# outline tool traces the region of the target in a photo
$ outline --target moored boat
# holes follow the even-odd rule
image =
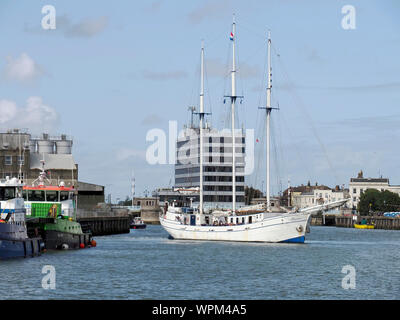
[[[76,219],[76,199],[77,191],[72,187],[67,187],[61,182],[59,186],[49,185],[45,185],[46,180],[50,182],[47,178],[43,168],[39,178],[34,182],[32,186],[23,186],[23,193],[27,215],[27,221],[29,232],[39,232],[44,240],[46,249],[77,249],[96,245],[90,232],[83,232],[80,224]]]
[[[130,225],[130,228],[133,229],[145,229],[146,227],[146,225],[140,217],[135,217],[132,221]]]
[[[32,257],[40,255],[44,248],[43,240],[39,236],[28,237],[25,216],[24,200],[22,197],[22,189],[23,185],[18,179],[14,178],[10,179],[7,177],[6,179],[0,181],[0,259],[16,258],[21,257]]]
[[[354,224],[354,228],[359,229],[373,229],[376,227],[372,224]]]

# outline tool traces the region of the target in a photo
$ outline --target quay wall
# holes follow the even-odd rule
[[[93,236],[97,236],[117,234],[128,233],[130,232],[130,226],[131,218],[128,210],[120,209],[116,210],[109,207],[107,208],[100,208],[89,210],[78,209],[77,214],[77,221],[81,224],[83,231],[90,230]]]
[[[357,216],[357,220],[353,220],[353,217],[349,216],[336,216],[336,227],[346,227],[350,228],[354,227],[354,223],[360,223],[364,218],[368,224],[374,223],[375,229],[392,230],[400,230],[400,218],[396,218],[380,216]]]
[[[322,217],[312,216],[311,215],[311,220],[310,222],[311,226],[322,226],[323,224]]]
[[[159,215],[161,211],[162,210],[152,209],[148,210],[144,209],[142,209],[140,214],[142,219],[144,223],[149,224],[160,224],[159,219]]]
[[[311,216],[311,220],[310,222],[311,226],[335,226],[336,224],[335,220],[336,216],[337,215],[327,215],[323,216]]]

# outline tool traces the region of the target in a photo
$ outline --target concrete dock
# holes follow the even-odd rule
[[[115,234],[130,233],[130,226],[131,218],[128,210],[124,209],[115,209],[109,206],[101,206],[96,208],[89,210],[78,209],[77,216],[77,221],[81,223],[82,229],[85,231],[90,230],[93,236],[98,236]]]

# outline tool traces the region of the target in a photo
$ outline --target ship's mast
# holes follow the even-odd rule
[[[232,82],[231,95],[229,96],[224,96],[231,99],[232,135],[232,213],[235,214],[236,208],[236,175],[235,142],[235,103],[237,98],[243,98],[243,96],[236,96],[236,72],[235,51],[236,29],[235,16],[233,16],[232,31],[230,36],[230,40],[232,41],[232,59],[231,82]]]
[[[268,35],[268,77],[266,101],[266,107],[260,108],[266,110],[266,208],[268,212],[271,208],[270,195],[270,126],[271,110],[279,108],[272,108],[271,105],[272,74],[271,61],[271,33],[269,30]]]
[[[200,137],[200,153],[199,155],[200,159],[199,163],[200,167],[200,198],[199,213],[202,214],[203,212],[203,132],[204,110],[204,43],[202,40],[201,55],[201,74],[200,97],[199,123]]]
[[[267,198],[267,208],[269,211],[270,207],[270,124],[271,110],[272,112],[271,105],[271,55],[270,51],[271,43],[271,36],[269,31],[268,34],[268,76],[267,93],[266,114],[267,112],[266,121],[267,149],[266,147],[267,153],[266,174],[267,184],[266,188]]]
[[[236,91],[236,75],[235,52],[235,45],[236,31],[235,16],[233,16],[232,31],[230,38],[232,42],[232,63],[231,80],[232,84],[231,91],[231,97],[230,95],[231,100],[232,134],[232,213],[235,214],[236,208],[236,170],[235,147],[235,113]]]
[[[19,167],[18,180],[23,180],[21,179],[22,177],[22,163],[21,146],[21,134],[22,133],[18,132],[19,148]]]
[[[134,201],[135,189],[135,182],[134,173],[132,170],[131,183],[131,191],[132,199],[131,204],[133,208]]]

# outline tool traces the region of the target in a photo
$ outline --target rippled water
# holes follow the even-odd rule
[[[328,227],[312,227],[305,244],[268,244],[188,241],[169,240],[165,231],[159,226],[149,226],[144,230],[131,230],[131,234],[96,237],[98,247],[74,251],[49,252],[40,257],[7,261],[0,261],[0,272],[1,276],[0,299],[225,299],[400,299],[400,231],[364,230]],[[42,269],[44,265],[53,265],[56,271],[56,290],[46,290],[42,288]],[[342,289],[342,280],[345,275],[341,272],[344,265],[353,265],[356,271],[356,289]]]

